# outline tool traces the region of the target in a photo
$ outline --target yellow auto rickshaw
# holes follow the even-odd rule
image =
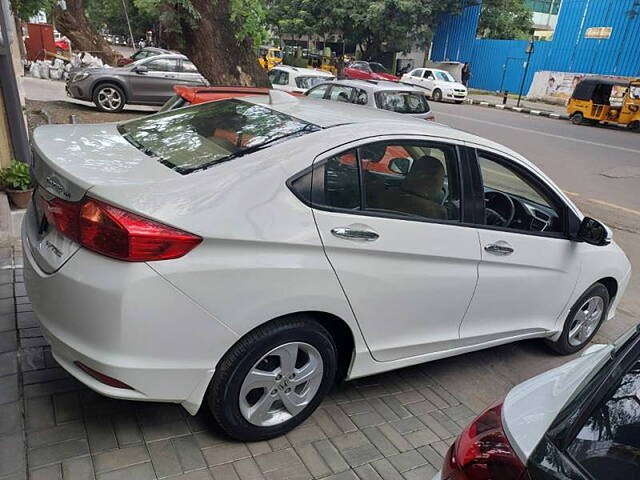
[[[270,70],[281,63],[283,59],[284,54],[280,48],[276,47],[260,46],[258,50],[258,60],[261,66],[266,69]]]
[[[630,81],[614,79],[603,77],[587,77],[577,84],[567,106],[567,110],[573,123],[577,125],[586,124],[610,123],[624,125],[630,129],[636,131],[640,130],[640,78]],[[622,98],[612,96],[615,90],[623,90]]]

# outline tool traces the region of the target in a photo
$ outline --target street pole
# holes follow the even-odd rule
[[[525,51],[527,54],[527,59],[524,72],[521,83],[519,93],[517,104],[517,107],[520,107],[521,100],[526,79],[532,55],[534,51],[534,43],[532,39],[528,45]]]
[[[129,31],[132,44],[132,47],[135,51],[135,41],[133,36],[131,27],[129,19],[126,5],[125,0],[122,0],[123,7]]]
[[[0,0],[0,93],[3,97],[6,112],[14,155],[17,160],[27,163],[31,163],[31,153],[19,93],[11,52],[10,22],[13,22],[8,0]]]

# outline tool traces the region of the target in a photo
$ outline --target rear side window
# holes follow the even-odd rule
[[[172,72],[178,72],[178,61],[175,59],[156,59],[150,61],[145,64],[149,71]]]
[[[308,89],[314,86],[327,81],[333,80],[333,77],[311,76],[297,76],[295,80],[297,87],[303,89]]]
[[[331,89],[329,99],[335,101],[343,102],[347,103],[351,103],[353,90],[351,87],[340,85],[333,85]]]
[[[375,93],[376,104],[378,108],[399,113],[410,113],[415,114],[426,113],[430,111],[429,105],[425,95],[417,92],[401,91],[383,91]]]
[[[360,195],[359,178],[357,158],[355,150],[351,150],[330,158],[321,164],[312,172],[313,178],[313,184],[312,200],[314,204],[323,205],[328,207],[344,209],[359,209],[360,205]]]
[[[182,64],[183,70],[184,72],[189,73],[198,73],[198,71],[196,67],[191,61],[183,60]]]
[[[274,85],[288,85],[289,81],[289,73],[285,71],[281,70],[274,69],[269,72],[268,76],[270,81]]]
[[[324,98],[324,96],[326,92],[329,87],[329,85],[320,85],[310,90],[306,93],[307,96],[311,98]]]
[[[605,397],[604,401],[592,412],[569,447],[568,452],[589,474],[595,480],[627,480],[640,478],[640,403],[640,359],[631,368],[618,382]]]

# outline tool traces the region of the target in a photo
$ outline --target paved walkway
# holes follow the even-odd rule
[[[566,107],[562,105],[549,104],[544,102],[530,101],[523,98],[520,103],[520,107],[539,111],[543,111],[563,115],[567,115]],[[502,96],[498,96],[489,94],[472,93],[468,95],[469,99],[501,105],[503,100]],[[506,104],[509,106],[517,106],[517,99],[509,98]]]
[[[99,480],[134,480],[171,478],[177,480],[256,480],[296,479],[429,480],[441,465],[442,457],[457,434],[475,414],[428,375],[426,366],[411,368],[348,383],[336,388],[309,420],[286,436],[258,443],[239,443],[223,437],[205,410],[193,418],[177,405],[119,401],[103,397],[85,388],[56,364],[41,333],[24,288],[21,268],[11,269],[11,251],[0,251],[0,307],[2,311],[0,345],[0,414],[0,479],[24,479],[27,471],[30,479]]]

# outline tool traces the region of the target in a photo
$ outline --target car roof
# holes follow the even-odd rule
[[[329,83],[355,87],[364,89],[370,91],[411,91],[424,93],[423,89],[414,86],[410,84],[398,82],[382,80],[356,80],[345,79],[341,80],[333,81]]]
[[[275,67],[274,66],[273,70],[281,70],[298,73],[300,75],[310,75],[332,77],[333,79],[334,75],[331,73],[323,70],[292,66],[288,65],[279,65]]]
[[[171,54],[174,53],[169,50],[156,47],[144,47],[142,50],[150,51],[155,52],[162,53]]]
[[[139,60],[139,62],[146,63],[146,61],[149,61],[161,59],[165,58],[170,59],[188,59],[185,55],[181,54],[171,53],[163,53],[151,57],[147,57],[144,59]]]

